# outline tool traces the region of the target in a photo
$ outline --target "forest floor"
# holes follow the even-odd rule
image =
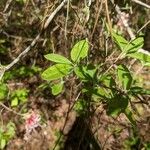
[[[101,149],[108,150],[133,149],[146,150],[150,149],[150,95],[141,96],[139,97],[148,103],[138,103],[134,105],[135,118],[138,125],[134,128],[123,113],[116,117],[111,117],[107,115],[105,103],[97,103],[93,113],[89,118],[85,119],[81,117],[74,106],[81,94],[81,90],[80,83],[73,75],[66,79],[65,86],[61,94],[54,96],[52,93],[50,84],[41,78],[42,72],[53,63],[43,57],[49,53],[54,53],[69,57],[70,50],[77,41],[88,38],[90,45],[89,59],[95,63],[108,61],[108,65],[113,64],[119,52],[111,38],[106,32],[104,23],[108,18],[105,7],[105,2],[98,0],[91,0],[90,9],[86,10],[85,2],[90,2],[90,0],[84,2],[72,0],[69,5],[65,4],[52,20],[46,30],[42,31],[48,16],[60,5],[61,1],[57,0],[0,0],[0,64],[6,66],[15,60],[31,43],[40,32],[42,34],[32,49],[20,58],[19,61],[2,74],[0,70],[0,76],[2,75],[2,84],[6,83],[8,91],[4,94],[7,95],[1,101],[1,95],[3,96],[4,87],[0,88],[0,143],[4,142],[4,149],[9,150],[52,150],[56,149],[73,150],[88,150]],[[126,0],[120,2],[116,0],[115,2],[126,15],[127,20],[135,35],[139,29],[149,21],[150,9],[133,2]],[[130,59],[119,60],[116,64],[124,63],[128,66],[132,66],[131,71],[135,73],[134,76],[138,80],[140,85],[146,89],[150,89],[150,68],[144,66],[138,61]],[[116,28],[119,23],[119,19],[116,14],[114,6],[108,1],[108,9],[112,27]],[[127,32],[120,24],[119,28],[124,36],[128,39],[130,38]],[[143,2],[150,6],[149,0],[143,0]],[[145,28],[141,31],[144,36]],[[3,134],[2,129],[4,129],[6,134]],[[106,64],[106,71],[109,68]]]

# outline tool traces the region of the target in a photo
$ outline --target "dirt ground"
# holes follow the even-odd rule
[[[41,78],[41,72],[52,64],[44,58],[44,54],[53,53],[61,54],[64,56],[69,57],[70,50],[76,41],[87,37],[90,42],[90,49],[89,60],[94,63],[108,62],[107,67],[113,63],[118,53],[115,49],[115,45],[105,32],[103,20],[107,20],[107,16],[105,6],[100,0],[93,0],[90,6],[90,16],[86,15],[85,2],[77,0],[71,0],[67,19],[67,4],[58,12],[46,30],[42,32],[41,36],[36,44],[25,56],[21,57],[20,61],[4,74],[4,80],[9,90],[6,100],[0,104],[0,126],[6,126],[9,121],[15,123],[15,135],[7,144],[5,148],[7,150],[74,150],[131,150],[148,150],[143,145],[150,142],[150,95],[142,97],[148,104],[135,104],[135,116],[137,124],[136,128],[133,127],[125,115],[121,114],[116,118],[108,116],[105,108],[105,104],[101,103],[93,107],[94,111],[90,117],[83,117],[78,114],[73,107],[77,100],[80,93],[80,82],[73,76],[67,78],[63,92],[57,96],[52,96],[50,87],[47,82]],[[17,0],[11,1],[0,0],[0,47],[5,52],[0,52],[0,64],[6,65],[12,62],[34,39],[41,31],[48,16],[54,11],[61,1],[57,0]],[[129,13],[129,23],[135,34],[149,19],[150,10],[138,4],[127,0],[119,1],[115,0],[115,4],[119,5],[122,11]],[[142,86],[149,90],[150,87],[150,71],[148,67],[144,67],[136,60],[131,69]],[[27,98],[27,102],[16,107],[11,107],[10,101],[12,93],[17,89],[21,89],[25,88],[29,90]],[[26,121],[31,113],[40,118],[37,126],[31,132],[27,130]],[[118,21],[114,7],[108,0],[109,13],[112,26],[115,27]],[[121,60],[124,64],[131,65],[133,60]],[[143,0],[143,2],[150,6],[149,0]],[[128,33],[123,29],[123,34],[128,38]],[[111,56],[107,61],[106,56]],[[35,65],[37,68],[32,69]],[[143,33],[146,31],[143,28]],[[2,40],[5,40],[4,45]],[[105,49],[107,46],[107,53]]]

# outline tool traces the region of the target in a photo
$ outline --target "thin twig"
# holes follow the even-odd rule
[[[95,13],[97,14],[96,17],[93,29],[91,36],[91,40],[92,38],[94,33],[99,19],[100,13],[102,9],[103,3],[104,0],[102,0],[98,9],[98,12]]]
[[[75,104],[79,98],[81,94],[81,93],[80,91],[74,101],[73,105],[71,105],[73,106],[69,105],[67,113],[64,124],[63,125],[61,132],[63,133],[65,129],[65,127],[67,123],[69,115],[73,108]],[[61,139],[63,135],[61,133],[57,140],[53,148],[53,150],[55,150]]]
[[[133,40],[136,38],[136,37],[132,31],[128,24],[124,19],[121,14],[122,14],[122,13],[118,5],[115,5],[115,9],[118,15],[121,19],[123,24],[127,31],[132,41]],[[147,51],[141,48],[137,51],[140,52],[149,56],[150,56],[150,52]],[[113,5],[114,5],[114,4],[113,0],[110,0]]]
[[[139,32],[145,28],[150,22],[150,20],[144,24],[137,32],[138,35],[139,33]]]
[[[65,4],[68,0],[63,0],[60,5],[56,8],[48,18],[46,22],[45,23],[44,28],[45,30],[53,19],[54,17],[60,10]]]
[[[3,11],[4,14],[8,9],[10,5],[13,0],[8,0],[6,3],[6,5]]]
[[[67,12],[65,24],[65,37],[67,41],[67,30],[68,24],[69,12],[70,0],[68,0],[67,5]]]
[[[17,112],[6,106],[1,102],[0,101],[0,105],[8,111],[20,116],[24,116],[24,115]]]
[[[108,0],[105,0],[105,5],[106,15],[108,23],[109,29],[111,36],[112,38],[112,26],[109,14],[108,4]]]
[[[5,72],[6,71],[10,69],[12,67],[17,63],[19,62],[21,57],[22,57],[26,54],[31,50],[31,48],[35,46],[38,40],[39,40],[42,33],[48,26],[55,16],[65,4],[68,0],[63,0],[59,6],[54,10],[48,18],[44,25],[43,29],[41,31],[34,39],[28,47],[21,53],[20,53],[18,57],[14,59],[11,63],[4,67],[3,66],[3,70],[1,69],[2,67],[0,67],[1,72],[0,75],[1,78],[0,79],[1,79]]]
[[[34,47],[38,40],[39,40],[41,33],[39,33],[29,46],[21,53],[18,55],[18,57],[13,60],[10,64],[5,67],[5,71],[9,70],[12,66],[13,66],[19,61],[21,57],[28,53],[31,49],[33,47]]]
[[[149,9],[150,9],[150,5],[147,4],[138,0],[131,0],[136,3]]]

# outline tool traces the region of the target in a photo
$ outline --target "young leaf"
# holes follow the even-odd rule
[[[129,54],[126,55],[132,58],[135,58],[139,60],[146,66],[150,66],[150,56],[141,52],[137,52]]]
[[[122,51],[128,54],[131,54],[137,52],[137,49],[138,51],[141,47],[142,48],[144,41],[143,37],[139,37],[135,39],[130,42],[129,42],[121,35],[119,35],[114,32],[113,31],[113,35],[112,33],[114,39],[116,43],[119,47],[121,50]]]
[[[88,51],[89,47],[88,42],[87,40],[82,40],[80,41],[74,45],[71,51],[71,58],[74,62],[78,62],[79,60],[84,58],[88,55]]]
[[[86,77],[84,73],[83,68],[82,66],[77,66],[79,67],[75,67],[74,71],[77,76],[78,77],[84,80],[86,80]]]
[[[129,46],[126,46],[125,50],[127,54],[135,53],[136,52],[141,48],[142,48],[144,41],[143,37],[139,37],[131,41],[128,45]]]
[[[46,59],[57,63],[64,64],[72,64],[66,57],[56,54],[55,54],[51,53],[53,54],[48,54],[44,56]]]
[[[54,95],[57,95],[61,93],[63,89],[63,82],[59,82],[61,83],[56,84],[51,87],[52,91],[53,96]]]
[[[128,42],[123,36],[119,35],[114,32],[112,32],[113,37],[116,43],[122,51],[123,51],[126,46],[127,46]]]
[[[84,80],[90,80],[94,78],[95,76],[96,70],[95,66],[91,65],[84,66],[80,65],[74,69],[76,75],[80,78]]]
[[[3,138],[1,139],[0,140],[0,149],[4,149],[6,145],[7,144],[5,139]]]
[[[17,106],[19,102],[18,103],[18,98],[16,96],[15,98],[11,100],[11,106],[13,107]]]
[[[132,77],[129,71],[125,65],[119,65],[117,69],[117,73],[119,81],[122,85],[122,86],[125,90],[129,90],[131,86],[132,82]]]
[[[57,64],[55,65],[54,65],[45,70],[42,74],[43,75],[41,75],[44,80],[48,80],[49,81],[58,79],[67,75],[68,75],[73,67],[73,66],[65,64]]]

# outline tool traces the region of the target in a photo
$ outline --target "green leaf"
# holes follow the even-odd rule
[[[118,45],[122,52],[125,52],[127,54],[131,54],[137,52],[137,49],[138,51],[141,47],[142,48],[144,41],[143,37],[138,37],[135,39],[129,42],[121,35],[119,35],[114,32],[112,34],[115,41],[117,45]]]
[[[71,59],[75,62],[79,62],[81,58],[82,59],[85,58],[86,56],[87,58],[89,46],[88,43],[88,41],[86,40],[82,40],[78,42],[78,43],[74,45],[71,51]]]
[[[115,117],[119,115],[120,113],[124,112],[128,105],[128,98],[124,96],[120,95],[116,95],[114,98],[110,99],[110,101],[108,103],[108,107],[107,114],[112,116]]]
[[[53,54],[48,54],[44,56],[45,58],[51,61],[62,64],[72,64],[66,57],[56,54],[55,54],[51,53]]]
[[[127,108],[124,113],[129,120],[132,124],[133,125],[135,126],[136,124],[136,122],[132,112],[130,112],[132,111]]]
[[[121,50],[121,51],[126,53],[126,56],[133,58],[135,58],[139,60],[146,66],[150,66],[150,56],[147,54],[141,53],[143,52],[138,52],[139,49],[142,48],[144,40],[143,37],[139,37],[130,42],[129,42],[121,35],[119,35],[114,32],[113,31],[113,35],[112,33],[114,39],[116,43],[119,47]]]
[[[99,80],[100,82],[101,83],[102,83],[106,86],[110,88],[115,88],[116,84],[114,78],[113,80],[112,75],[104,75],[102,76],[101,76]]]
[[[16,96],[15,98],[11,100],[11,106],[14,107],[18,105],[18,98]]]
[[[51,87],[52,91],[53,96],[54,95],[57,95],[61,93],[63,89],[63,82],[59,82],[61,83],[56,84]]]
[[[1,83],[0,84],[0,100],[2,100],[7,96],[8,90],[7,86],[5,84]]]
[[[76,75],[80,78],[84,80],[90,80],[95,78],[96,70],[95,66],[94,66],[90,64],[86,66],[84,66],[80,65],[75,68],[74,70]]]
[[[123,52],[125,50],[123,49],[127,46],[128,42],[122,35],[119,35],[114,32],[112,32],[112,35],[116,43]]]
[[[137,50],[138,50],[143,47],[144,40],[143,37],[139,37],[135,39],[130,42],[129,43],[126,47],[125,50],[127,54],[129,54],[137,52]]]
[[[78,77],[82,79],[86,79],[86,77],[83,71],[83,70],[82,66],[77,66],[74,70],[74,71],[77,76]]]
[[[72,68],[73,70],[73,66],[65,64],[57,64],[55,65],[54,65],[45,70],[42,74],[43,75],[41,75],[44,80],[48,80],[49,81],[58,79],[63,77],[69,74],[71,70]]]
[[[149,66],[150,66],[150,56],[141,52],[137,52],[129,54],[126,55],[132,58],[135,58],[139,60],[144,64],[142,65]]]
[[[111,98],[111,91],[106,89],[102,87],[97,87],[97,89],[96,87],[92,93],[93,93],[93,94],[105,99],[105,100],[109,98]]]
[[[6,140],[4,139],[0,139],[0,149],[4,149],[6,145]]]
[[[145,89],[141,87],[131,87],[130,92],[131,92],[136,95],[136,94],[145,95],[150,95],[150,89]]]
[[[29,90],[25,89],[27,88],[21,88],[23,89],[18,89],[12,92],[14,93],[11,93],[11,106],[18,106],[20,104],[27,102],[27,99]]]
[[[120,84],[122,84],[122,86],[125,90],[129,90],[131,86],[132,82],[132,77],[129,71],[125,65],[119,65],[117,69],[117,73]]]
[[[5,136],[7,137],[7,141],[9,141],[15,134],[15,124],[13,122],[9,122],[7,125],[7,132],[5,132]]]
[[[99,85],[104,87],[107,88],[107,92],[108,92],[110,96],[113,95],[115,95],[117,92],[116,87],[116,83],[111,74],[107,74],[109,75],[100,75],[99,78],[99,83],[100,81]]]
[[[75,104],[73,108],[77,113],[77,114],[81,115],[85,114],[86,110],[88,106],[87,102],[83,99],[78,99],[78,100]]]

